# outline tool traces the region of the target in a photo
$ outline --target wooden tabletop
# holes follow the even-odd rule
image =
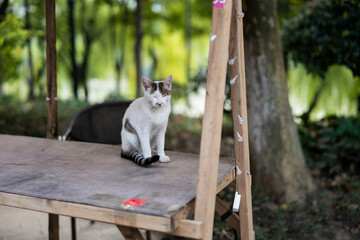
[[[164,230],[168,231],[174,229],[174,216],[195,198],[198,172],[198,155],[174,152],[167,152],[172,162],[167,163],[156,163],[148,167],[142,167],[120,157],[121,146],[76,142],[62,142],[62,141],[20,136],[0,135],[0,204],[71,216],[116,223],[123,223],[123,221],[132,221],[146,215],[157,217],[164,221]],[[219,167],[218,182],[232,174],[233,165],[230,160],[222,159]],[[144,204],[138,207],[124,204],[125,200],[133,199],[147,200]],[[99,211],[113,216],[99,216]]]

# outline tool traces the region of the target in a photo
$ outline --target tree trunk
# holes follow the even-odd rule
[[[6,15],[6,11],[9,5],[9,0],[3,0],[0,6],[0,23],[4,20]],[[0,96],[4,95],[3,94],[3,84],[2,67],[2,59],[0,59]]]
[[[32,100],[34,99],[34,73],[32,57],[31,42],[31,34],[27,37],[26,41],[28,50],[28,62],[29,74],[28,79],[29,89],[29,93],[28,98]],[[29,0],[25,0],[24,4],[25,6],[25,26],[26,30],[30,32],[31,28],[30,15],[30,11]]]
[[[136,95],[137,97],[141,96],[141,88],[142,90],[141,83],[142,70],[141,67],[141,52],[143,33],[142,27],[143,11],[143,5],[142,0],[137,0],[137,8],[135,12],[136,26],[136,34],[135,38],[136,38],[135,48],[135,52],[136,72],[136,84],[137,82]]]
[[[308,125],[308,124],[310,120],[310,116],[312,112],[316,106],[318,102],[320,96],[323,91],[325,83],[325,82],[324,78],[321,78],[322,82],[321,86],[317,89],[310,103],[308,110],[301,115],[301,119],[303,123],[305,126]]]
[[[2,97],[3,93],[3,88],[2,87],[3,83],[1,69],[1,58],[0,61],[0,97]]]
[[[191,4],[191,0],[186,0],[185,5],[185,37],[186,57],[186,69],[187,81],[190,82],[191,74],[191,68],[190,70],[191,62],[191,39],[192,33],[191,35],[192,29],[192,23],[191,19],[192,17],[191,12],[192,8]]]
[[[85,99],[88,100],[88,96],[87,77],[88,65],[90,54],[91,46],[93,41],[91,37],[85,37],[85,44],[84,42],[85,47],[81,64],[79,67],[79,81],[82,86],[84,89]],[[83,35],[88,36],[88,32]]]
[[[6,15],[6,11],[9,5],[9,0],[6,0],[2,1],[2,2],[0,6],[0,24],[3,21]]]
[[[112,36],[114,46],[116,46],[115,55],[115,59],[116,81],[116,89],[115,91],[118,95],[120,91],[120,82],[121,74],[125,60],[126,42],[126,36],[129,20],[129,11],[127,5],[125,4],[118,3],[119,9],[124,8],[122,13],[120,34],[119,32],[119,35],[116,30],[116,23],[115,25],[112,34],[113,32],[113,38]]]
[[[68,16],[68,22],[70,30],[69,38],[70,44],[70,53],[71,65],[71,69],[70,71],[73,83],[73,92],[75,99],[78,99],[78,87],[79,83],[78,76],[78,71],[76,59],[76,55],[75,34],[75,30],[74,9],[74,0],[69,0],[67,1],[69,13]]]
[[[251,165],[254,175],[254,184],[264,189],[266,193],[278,200],[287,202],[296,201],[300,204],[304,203],[307,194],[314,190],[313,181],[306,166],[296,127],[289,104],[287,83],[281,46],[277,14],[277,0],[266,1],[256,0],[244,0],[245,17],[244,21],[245,49],[249,129]]]

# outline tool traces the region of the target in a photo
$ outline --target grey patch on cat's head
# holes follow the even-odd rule
[[[153,82],[145,77],[144,76],[141,78],[143,86],[145,91],[149,91],[150,94],[152,94],[158,90],[164,97],[170,95],[171,95],[172,77],[172,75],[169,75],[164,81],[154,82]]]
[[[165,86],[164,82],[160,82],[158,83],[159,89],[159,91],[163,94],[161,95],[166,96],[171,95],[171,90],[165,87]]]
[[[124,123],[125,130],[126,130],[131,133],[133,134],[137,134],[135,129],[134,128],[130,123],[128,119],[125,119],[125,125]]]
[[[158,88],[158,83],[154,82],[151,82],[151,87],[150,94],[153,94]]]

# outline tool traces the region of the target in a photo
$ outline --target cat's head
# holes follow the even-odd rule
[[[141,78],[143,87],[144,89],[144,96],[148,101],[154,108],[160,108],[165,106],[170,103],[171,95],[172,79],[172,74],[163,81],[153,82],[148,79],[144,77]]]

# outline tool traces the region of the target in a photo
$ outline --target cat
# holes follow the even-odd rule
[[[138,164],[144,166],[149,165],[157,161],[164,162],[169,162],[170,158],[166,156],[164,150],[165,138],[165,134],[171,109],[170,99],[171,101],[172,74],[163,81],[153,82],[143,76],[141,79],[144,92],[144,96],[139,98],[132,102],[126,111],[123,118],[121,134],[122,142],[122,147],[121,156]],[[152,155],[152,150],[155,150],[157,155]]]

